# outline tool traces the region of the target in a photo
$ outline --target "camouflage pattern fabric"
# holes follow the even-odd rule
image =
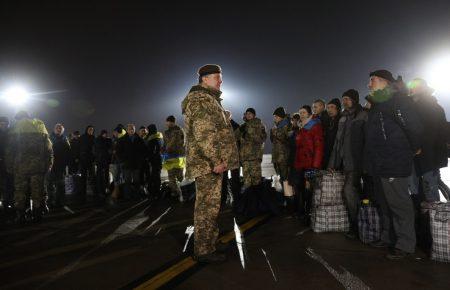
[[[192,179],[212,173],[214,167],[224,162],[227,164],[229,170],[234,169],[239,167],[239,160],[236,140],[230,122],[226,116],[225,111],[221,104],[221,92],[210,88],[205,88],[199,85],[191,88],[190,92],[182,102],[182,109],[185,119],[185,124],[187,159],[186,177]]]
[[[259,160],[254,160],[252,161],[243,161],[242,163],[243,173],[244,187],[247,188],[251,186],[255,186],[261,184],[262,174],[261,161]]]
[[[289,145],[289,137],[292,129],[291,124],[289,119],[283,119],[280,123],[276,124],[271,130],[270,135],[270,139],[273,143],[272,152],[272,162],[274,166],[276,172],[280,177],[281,181],[287,180],[288,174],[288,169]]]
[[[177,125],[167,129],[164,133],[163,140],[164,138],[164,152],[169,154],[178,155],[185,155],[185,143],[184,138],[185,140],[183,128],[181,128]]]
[[[27,204],[28,193],[30,193],[33,201],[33,207],[38,208],[42,205],[44,198],[44,181],[45,175],[49,170],[53,163],[53,152],[52,145],[47,131],[43,122],[36,119],[22,119],[17,122],[11,130],[9,136],[6,151],[6,162],[8,172],[14,173],[15,196],[16,206],[19,210],[23,210]]]
[[[262,161],[264,147],[264,143],[267,137],[267,134],[265,128],[260,119],[256,118],[248,121],[241,125],[237,133],[239,139],[240,147],[240,158],[241,162],[246,161],[251,161],[258,160]]]
[[[196,256],[209,254],[215,252],[215,245],[219,234],[219,230],[217,221],[220,209],[221,201],[221,194],[223,174],[210,173],[196,178],[196,197],[194,213],[194,253]]]
[[[180,183],[183,181],[183,169],[175,168],[168,171],[169,187],[170,188],[172,193],[176,193],[178,197],[181,193]]]

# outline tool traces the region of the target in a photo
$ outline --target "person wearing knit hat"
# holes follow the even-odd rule
[[[342,94],[342,98],[347,97],[352,100],[352,101],[354,105],[359,104],[359,92],[357,90],[353,89],[349,89]]]
[[[293,213],[294,207],[294,198],[292,189],[287,182],[289,167],[288,165],[289,161],[289,154],[290,134],[292,126],[283,107],[279,107],[273,112],[274,120],[274,125],[270,132],[270,139],[272,142],[272,161],[277,175],[279,175],[280,181],[283,185],[284,194],[286,202],[286,207],[289,212]]]
[[[341,171],[345,173],[343,195],[345,204],[347,208],[350,225],[349,233],[346,233],[346,237],[350,239],[357,239],[358,235],[358,212],[360,201],[360,195],[362,191],[362,186],[361,182],[364,146],[364,130],[368,117],[367,113],[359,103],[359,92],[353,89],[349,89],[342,94],[342,104],[344,109],[339,120],[334,145],[329,159],[328,166],[329,169]]]
[[[245,116],[247,120],[252,119],[256,117],[256,112],[254,108],[247,108],[245,112]],[[253,115],[248,115],[251,114]]]
[[[341,113],[341,103],[338,98],[334,98],[328,102],[327,107],[327,111],[329,118],[327,125],[323,126],[324,134],[324,154],[323,169],[327,168],[331,153],[332,152],[338,128],[338,125]]]
[[[365,129],[364,169],[369,175],[374,177],[380,186],[374,193],[380,209],[381,220],[384,220],[382,239],[372,245],[376,247],[391,247],[390,253],[385,257],[391,260],[398,260],[406,257],[415,252],[416,244],[415,221],[415,210],[410,198],[411,185],[411,175],[416,175],[412,168],[418,168],[414,163],[414,158],[424,153],[424,142],[423,129],[432,130],[431,128],[424,127],[424,123],[417,111],[418,107],[401,87],[393,79],[392,74],[382,71],[371,72],[368,86],[370,93],[368,99],[371,105],[368,115],[368,119]]]
[[[389,82],[395,82],[395,80],[391,72],[387,70],[381,69],[382,70],[378,70],[371,72],[370,72],[369,76],[371,77],[375,76],[383,79]]]

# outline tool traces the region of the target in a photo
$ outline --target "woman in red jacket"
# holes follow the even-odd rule
[[[290,183],[294,185],[298,202],[298,210],[299,218],[304,219],[306,224],[309,225],[309,218],[311,207],[311,192],[306,189],[305,171],[313,169],[321,169],[324,151],[323,134],[323,130],[319,118],[313,118],[311,108],[310,106],[304,105],[299,111],[300,116],[299,129],[293,132],[291,139],[291,155],[290,162],[291,168]]]

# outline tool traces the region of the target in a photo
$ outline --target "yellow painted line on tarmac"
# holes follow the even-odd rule
[[[187,257],[176,264],[167,269],[151,278],[147,281],[143,283],[135,288],[137,290],[157,289],[163,286],[176,277],[196,265],[198,263],[191,257]],[[259,216],[252,219],[240,226],[241,232],[244,233],[258,224],[262,221],[269,217],[268,215],[262,215],[264,216]],[[227,243],[235,239],[235,235],[233,230],[218,239],[223,243]]]

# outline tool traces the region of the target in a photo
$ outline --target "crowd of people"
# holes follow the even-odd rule
[[[24,111],[18,113],[11,127],[7,118],[0,118],[0,171],[2,204],[7,216],[19,223],[27,222],[26,209],[31,208],[31,220],[40,221],[48,208],[59,208],[65,205],[67,182],[73,183],[73,193],[78,204],[86,204],[87,186],[91,188],[95,202],[101,203],[105,200],[114,205],[119,199],[161,198],[161,169],[167,169],[171,194],[183,203],[184,199],[180,184],[184,178],[187,157],[186,177],[196,179],[197,191],[195,233],[197,242],[209,231],[203,231],[199,216],[215,216],[216,203],[211,204],[212,193],[202,194],[219,185],[222,200],[229,190],[235,203],[246,191],[259,189],[263,180],[261,166],[266,138],[272,142],[272,162],[283,186],[285,214],[299,218],[306,225],[310,224],[312,201],[311,178],[320,171],[342,172],[345,176],[343,195],[351,226],[346,236],[352,240],[358,237],[358,210],[362,199],[367,198],[378,206],[382,222],[382,234],[380,240],[371,244],[376,247],[393,247],[390,257],[394,259],[402,258],[415,251],[414,206],[409,194],[422,194],[425,201],[439,201],[439,169],[447,166],[449,129],[444,110],[438,103],[426,81],[418,78],[406,84],[387,70],[378,70],[369,74],[369,92],[362,107],[359,92],[354,89],[345,90],[341,98],[333,98],[328,101],[318,99],[311,105],[302,105],[298,112],[289,115],[283,107],[276,108],[273,114],[274,126],[268,131],[253,107],[245,111],[242,124],[233,120],[230,111],[222,111],[219,91],[221,80],[207,78],[221,74],[219,66],[206,66],[199,73],[200,84],[192,88],[183,105],[186,132],[179,126],[174,116],[167,117],[165,133],[159,132],[154,124],[136,129],[135,124],[117,125],[110,138],[108,131],[102,129],[96,137],[94,126],[87,126],[83,134],[76,130],[66,137],[63,124],[56,124],[50,135],[42,121],[32,118]],[[212,245],[200,245],[195,247],[198,255],[211,254]],[[221,124],[217,119],[212,127],[210,118],[225,118]],[[215,86],[202,85],[202,81],[212,82]],[[207,256],[206,260],[216,258]]]

